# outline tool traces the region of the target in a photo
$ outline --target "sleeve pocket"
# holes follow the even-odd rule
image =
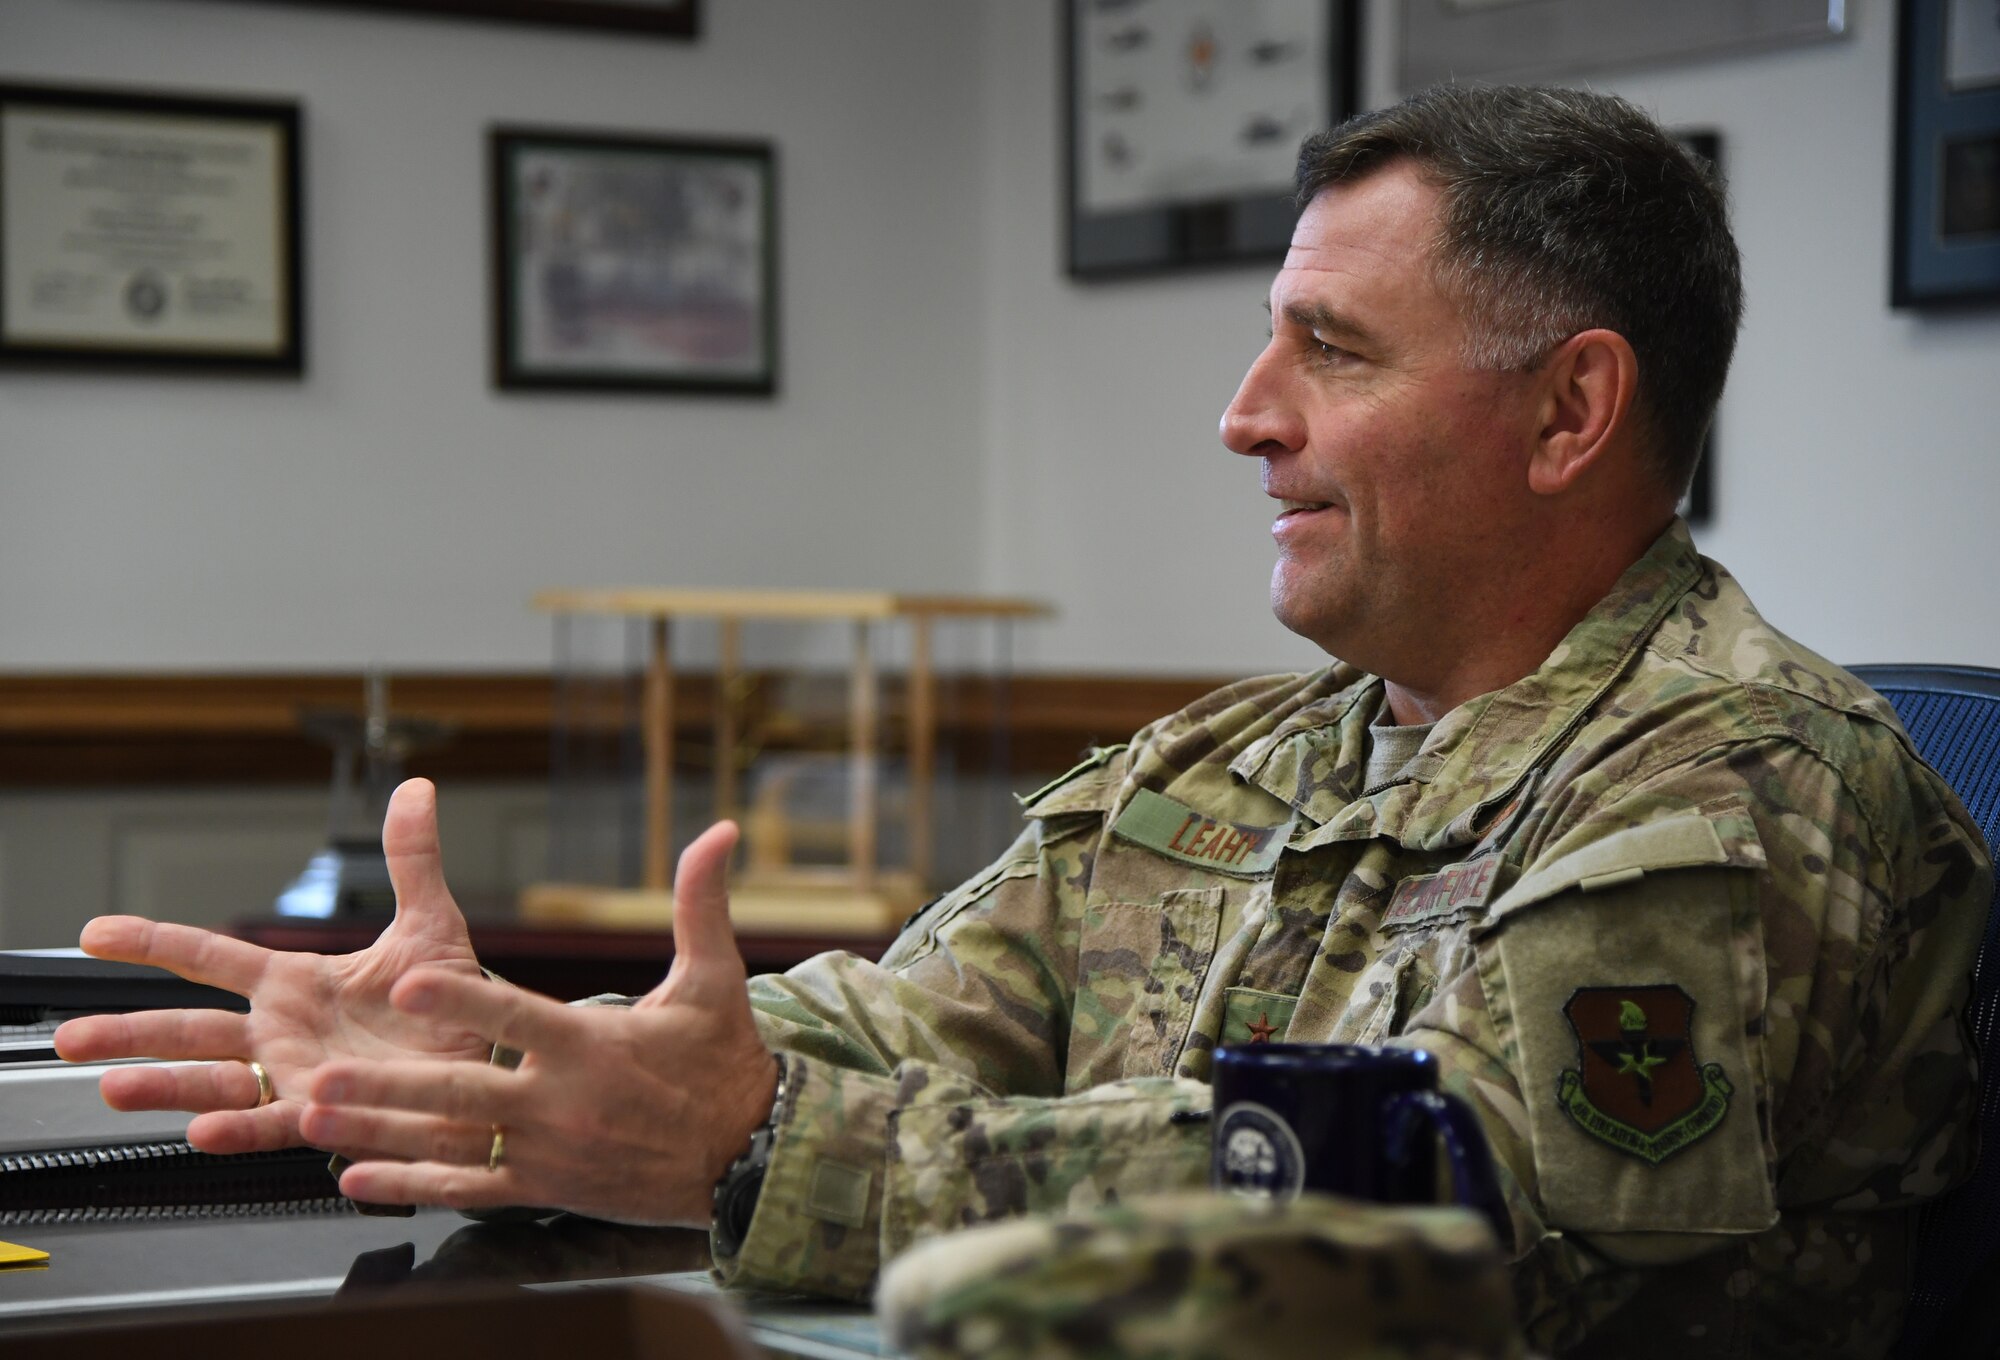
[[[1517,1075],[1528,1115],[1539,1197],[1550,1226],[1581,1232],[1750,1233],[1776,1221],[1765,1055],[1755,1035],[1767,995],[1765,953],[1754,871],[1765,863],[1754,833],[1699,814],[1686,814],[1618,832],[1527,874],[1495,906],[1478,943],[1478,966],[1492,1019]]]

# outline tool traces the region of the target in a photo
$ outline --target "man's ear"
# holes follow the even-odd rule
[[[1529,464],[1529,485],[1537,494],[1552,495],[1567,491],[1615,444],[1628,437],[1639,369],[1632,346],[1622,335],[1604,328],[1579,332],[1560,345],[1543,367],[1539,429]]]

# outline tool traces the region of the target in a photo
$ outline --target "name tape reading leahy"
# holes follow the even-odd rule
[[[1277,826],[1242,824],[1215,818],[1143,788],[1137,792],[1113,825],[1114,835],[1177,860],[1238,877],[1260,877],[1270,872],[1282,851],[1290,822]]]

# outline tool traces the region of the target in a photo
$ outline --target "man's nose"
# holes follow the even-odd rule
[[[1267,456],[1281,451],[1296,452],[1305,444],[1305,423],[1290,395],[1281,357],[1274,342],[1263,350],[1245,374],[1236,393],[1221,417],[1220,433],[1223,444],[1236,453],[1249,456]]]

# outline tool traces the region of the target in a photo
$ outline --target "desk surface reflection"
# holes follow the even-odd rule
[[[538,1223],[474,1224],[453,1212],[433,1210],[402,1218],[365,1217],[351,1212],[59,1224],[0,1228],[0,1237],[50,1252],[46,1268],[0,1270],[0,1350],[6,1337],[138,1320],[168,1321],[240,1308],[343,1299],[427,1286],[508,1285],[555,1288],[613,1281],[650,1284],[711,1297],[719,1294],[709,1282],[706,1232],[628,1227],[565,1216]],[[864,1309],[780,1297],[722,1295],[743,1312],[757,1345],[776,1355],[880,1356],[873,1320]]]

